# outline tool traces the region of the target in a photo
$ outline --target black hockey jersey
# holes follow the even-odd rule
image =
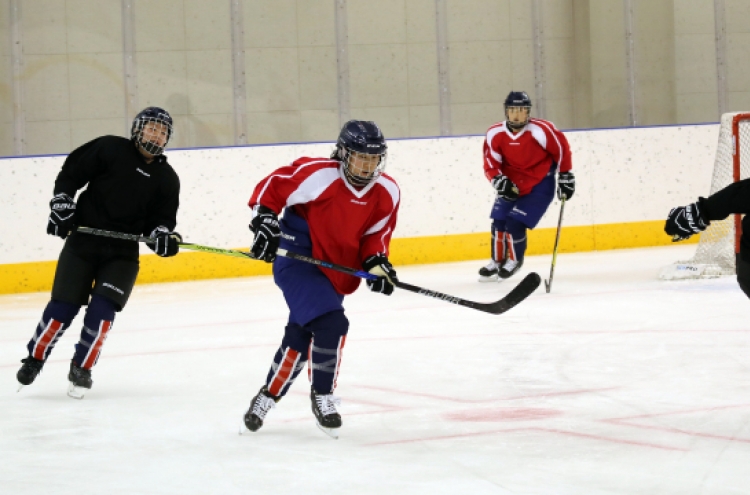
[[[74,198],[77,191],[88,185],[77,200],[76,225],[135,234],[149,235],[156,226],[164,226],[174,231],[179,203],[180,182],[177,175],[163,154],[158,156],[149,164],[131,140],[122,137],[112,136],[103,136],[87,143],[71,152],[65,161],[55,183],[54,194],[65,193]]]
[[[750,213],[750,179],[744,179],[728,186],[712,195],[708,198],[698,198],[708,220],[722,220],[726,218],[731,214],[746,214]],[[740,240],[740,252],[743,260],[750,262],[750,216],[746,215],[742,221],[742,229],[743,233]]]

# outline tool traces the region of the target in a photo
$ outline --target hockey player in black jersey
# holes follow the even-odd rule
[[[66,159],[56,179],[46,233],[66,239],[58,260],[51,298],[27,347],[28,353],[16,377],[22,386],[31,384],[40,372],[55,345],[83,305],[87,305],[81,333],[70,365],[68,394],[79,399],[92,386],[91,369],[96,364],[116,313],[123,309],[133,288],[139,269],[139,248],[137,242],[92,236],[74,231],[77,225],[136,234],[150,235],[156,242],[148,245],[160,256],[167,257],[178,254],[181,237],[175,232],[180,186],[179,178],[162,153],[172,134],[172,118],[164,109],[150,106],[139,113],[133,121],[130,139],[113,136],[99,137],[74,150]],[[75,201],[76,192],[86,188]]]
[[[734,183],[706,198],[700,197],[697,202],[685,206],[674,208],[669,213],[665,226],[665,232],[673,237],[674,242],[687,239],[693,235],[703,231],[709,226],[711,221],[725,219],[731,214],[746,214],[742,221],[742,233],[739,252],[736,257],[736,272],[739,286],[750,299],[750,216],[746,216],[750,211],[750,179],[746,179]]]

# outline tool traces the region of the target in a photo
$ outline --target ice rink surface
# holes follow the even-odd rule
[[[270,277],[137,286],[126,311],[119,315],[93,374],[94,387],[82,401],[66,397],[68,366],[81,323],[82,312],[60,342],[35,383],[18,393],[15,374],[49,294],[0,296],[0,493],[5,494],[435,494],[748,494],[750,487],[750,304],[732,277],[705,281],[661,282],[656,277],[662,266],[691,256],[696,246],[671,247],[559,255],[551,295],[542,286],[527,300],[504,315],[493,316],[404,291],[387,298],[362,288],[345,302],[351,324],[337,389],[344,423],[339,441],[330,439],[316,428],[308,399],[309,385],[304,372],[257,433],[238,435],[241,418],[263,381],[286,324],[286,305]],[[398,268],[401,280],[471,300],[496,301],[521,279],[519,275],[502,283],[478,284],[475,274],[482,261]],[[551,256],[528,257],[520,276],[533,270],[548,278]]]

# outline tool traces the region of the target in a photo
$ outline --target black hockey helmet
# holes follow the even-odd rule
[[[508,110],[510,107],[521,108],[527,108],[529,113],[532,106],[531,100],[527,93],[523,91],[511,91],[507,96],[504,103],[507,126],[512,130],[521,130],[528,122],[528,114],[527,116],[527,120],[519,124],[511,122],[508,118]]]
[[[376,179],[382,172],[385,167],[385,162],[387,147],[384,137],[379,127],[372,121],[349,120],[341,129],[337,142],[334,157],[340,160],[344,165],[344,171],[347,178],[353,185],[364,186]],[[367,155],[375,155],[379,157],[377,168],[363,176],[361,172],[352,170],[350,160],[351,152]]]
[[[159,107],[147,107],[137,114],[133,121],[131,129],[131,139],[140,147],[151,155],[160,155],[163,151],[172,136],[173,130],[173,120],[167,111]],[[164,125],[167,131],[167,138],[163,146],[143,139],[143,127],[149,123],[154,123]]]

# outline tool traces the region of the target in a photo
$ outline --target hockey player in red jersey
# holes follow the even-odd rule
[[[555,194],[555,172],[558,172],[557,194],[559,199],[569,199],[574,195],[575,185],[569,146],[566,137],[549,121],[530,117],[531,101],[526,92],[509,92],[505,102],[506,120],[493,125],[487,131],[484,146],[484,174],[498,194],[490,216],[493,221],[491,228],[492,242],[490,263],[479,270],[480,281],[494,281],[509,278],[522,267],[527,243],[527,229],[533,229],[546,211]]]
[[[358,267],[382,277],[375,281],[366,281],[370,290],[388,295],[393,292],[396,273],[388,259],[390,240],[395,227],[400,200],[400,191],[395,181],[384,173],[387,146],[381,131],[374,122],[352,120],[343,125],[334,151],[330,158],[301,158],[273,172],[257,185],[249,202],[253,216],[251,228],[255,235],[251,250],[257,258],[273,263],[274,280],[282,291],[290,312],[281,346],[276,353],[265,383],[254,398],[244,417],[245,427],[256,432],[262,425],[267,413],[286,393],[307,362],[311,384],[311,406],[319,427],[335,439],[342,420],[335,407],[339,399],[333,396],[349,324],[342,305],[344,297],[358,289],[360,278],[275,255],[278,247],[341,265]]]

